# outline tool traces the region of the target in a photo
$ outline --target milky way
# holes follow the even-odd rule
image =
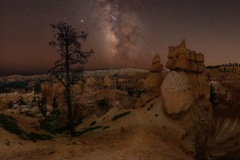
[[[104,21],[102,22],[106,40],[110,43],[110,51],[108,54],[109,58],[111,58],[113,63],[118,66],[129,66],[136,58],[138,50],[137,43],[139,38],[138,34],[139,30],[137,25],[139,24],[139,19],[137,15],[134,11],[134,7],[129,5],[129,4],[124,1],[118,0],[98,0],[99,5],[99,9],[101,13],[104,18]],[[123,61],[119,61],[120,58]]]
[[[79,31],[83,30],[90,34],[87,40],[82,47],[87,50],[91,48],[94,50],[95,54],[90,57],[85,69],[97,69],[127,67],[143,68],[147,69],[150,65],[154,54],[160,54],[162,64],[164,65],[167,60],[168,46],[172,45],[176,45],[185,37],[188,48],[204,54],[207,65],[211,65],[240,62],[240,49],[239,45],[240,39],[240,0],[141,0],[0,0],[0,75],[22,74],[27,75],[45,73],[53,66],[58,57],[54,49],[48,46],[48,42],[53,39],[50,24],[64,21],[70,24]]]

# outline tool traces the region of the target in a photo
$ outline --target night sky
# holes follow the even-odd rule
[[[95,53],[90,58],[86,66],[87,69],[97,69],[123,67],[148,68],[154,55],[158,53],[160,55],[162,63],[165,64],[167,59],[168,46],[172,45],[176,45],[185,37],[188,48],[205,54],[205,65],[225,64],[224,63],[236,62],[240,63],[240,0],[0,0],[0,76],[6,75],[17,74],[25,75],[46,73],[53,66],[59,55],[48,44],[49,41],[53,40],[52,31],[49,24],[55,24],[60,21],[64,21],[73,25],[79,31],[83,30],[90,34],[84,45],[86,49],[93,49]]]

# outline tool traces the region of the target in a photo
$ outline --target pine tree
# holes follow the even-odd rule
[[[55,25],[53,24],[49,25],[52,27],[53,31],[53,35],[56,41],[52,41],[48,44],[53,47],[57,47],[58,48],[57,52],[58,52],[60,56],[59,60],[55,62],[55,66],[48,72],[52,75],[63,85],[64,89],[65,100],[67,107],[68,127],[71,133],[72,137],[75,136],[75,132],[72,115],[72,100],[71,89],[74,84],[78,83],[79,80],[81,80],[81,75],[84,69],[83,66],[87,61],[88,57],[94,52],[92,50],[88,51],[83,51],[82,48],[82,43],[80,43],[80,40],[86,40],[88,34],[83,31],[82,32],[78,32],[70,25],[64,22],[59,22],[59,23]]]
[[[210,87],[210,96],[209,101],[213,104],[211,105],[216,106],[217,105],[216,102],[216,97],[215,90],[211,82]]]

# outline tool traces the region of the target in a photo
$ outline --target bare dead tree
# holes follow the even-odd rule
[[[82,32],[78,32],[70,25],[64,22],[60,22],[57,24],[52,24],[50,25],[53,30],[53,35],[55,39],[54,41],[49,42],[49,45],[53,47],[57,47],[57,51],[60,55],[60,59],[55,62],[55,66],[47,72],[49,73],[57,79],[64,87],[64,95],[67,106],[68,129],[69,129],[72,137],[76,135],[74,126],[73,121],[72,112],[72,102],[71,87],[79,81],[84,70],[84,65],[87,61],[88,57],[93,53],[93,50],[87,51],[82,51],[82,45],[79,40],[81,40],[85,41],[87,39],[88,35],[88,34],[83,31]]]

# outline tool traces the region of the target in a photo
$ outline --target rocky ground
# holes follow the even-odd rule
[[[75,138],[71,138],[67,135],[62,134],[60,135],[55,135],[52,141],[43,141],[31,142],[33,141],[19,139],[16,135],[8,133],[1,128],[0,137],[1,137],[0,146],[1,150],[0,155],[2,159],[18,159],[22,160],[29,159],[87,159],[85,160],[98,159],[102,160],[111,159],[141,159],[143,160],[148,159],[152,160],[163,159],[191,159],[189,155],[183,152],[181,148],[181,137],[185,131],[181,128],[177,127],[174,121],[167,117],[161,107],[162,101],[158,98],[148,103],[145,107],[138,110],[120,110],[116,108],[111,109],[109,112],[102,117],[98,118],[91,116],[80,125],[76,129],[81,132],[84,128],[88,128],[93,121],[97,122],[91,127],[98,126],[102,126],[102,127],[91,132],[85,133]],[[132,111],[127,115],[114,121],[113,122],[112,117],[128,111]],[[17,119],[19,124],[25,123],[26,117],[22,116]],[[104,128],[104,126],[109,126],[109,128]]]

